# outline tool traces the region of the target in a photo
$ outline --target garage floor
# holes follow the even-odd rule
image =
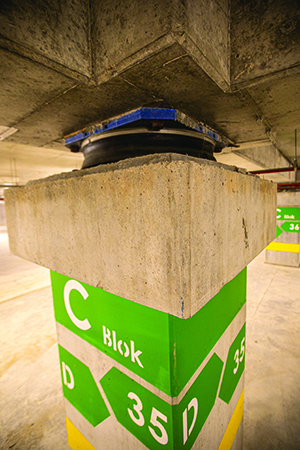
[[[62,450],[69,449],[65,432],[65,420],[60,378],[49,274],[48,270],[10,255],[8,248],[6,229],[2,226],[0,233],[0,344],[1,351],[0,368],[0,449],[29,450],[41,449],[50,450]],[[264,253],[261,253],[248,267],[247,357],[246,362],[246,400],[244,430],[244,450],[300,450],[300,269],[264,264]]]
[[[264,264],[264,251],[248,267],[247,341],[246,360],[246,395],[244,445],[244,450],[300,450],[300,268],[296,268]]]

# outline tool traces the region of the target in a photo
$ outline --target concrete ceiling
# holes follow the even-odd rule
[[[0,127],[16,128],[16,132],[5,138],[0,147],[0,158],[6,157],[10,168],[20,151],[19,168],[36,157],[37,165],[45,163],[45,155],[62,162],[61,168],[52,161],[50,171],[77,169],[81,156],[68,159],[70,166],[66,169],[62,137],[96,121],[100,121],[141,106],[172,106],[205,123],[240,147],[228,149],[217,158],[223,162],[235,161],[248,167],[283,167],[293,161],[295,149],[295,130],[300,127],[300,7],[298,0],[255,0],[146,0],[125,1],[117,0],[49,0],[42,2],[31,0],[2,0],[0,6],[1,29],[0,34]],[[9,171],[6,164],[1,164],[0,178],[4,179]],[[42,170],[33,175],[44,176]],[[32,178],[27,166],[27,176]]]

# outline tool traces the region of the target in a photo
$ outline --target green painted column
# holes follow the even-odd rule
[[[276,229],[276,239],[266,247],[266,263],[290,266],[299,267],[300,263],[300,206],[281,206],[279,205],[276,210],[276,219],[277,224]],[[300,201],[300,193],[298,192],[293,195],[298,194],[298,201]]]
[[[231,448],[243,415],[238,413],[230,436],[225,436],[228,424],[243,394],[243,377],[245,361],[245,330],[246,268],[224,287],[191,318],[185,319],[150,308],[53,272],[51,274],[55,315],[58,328],[60,360],[63,392],[69,406],[68,429],[69,441],[73,449],[84,448],[86,444],[72,446],[74,428],[96,449],[113,448],[109,443],[103,444],[103,437],[110,433],[119,434],[118,448],[123,448],[124,432],[128,443],[125,448],[134,448],[136,440],[143,445],[137,448],[160,449],[189,449],[206,441],[206,448]],[[220,447],[223,437],[226,442],[224,447]]]

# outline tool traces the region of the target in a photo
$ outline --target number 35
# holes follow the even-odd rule
[[[245,337],[244,337],[241,342],[240,351],[238,348],[235,353],[234,358],[236,365],[236,366],[233,371],[234,374],[236,374],[238,370],[239,366],[239,363],[243,361],[245,353],[245,348],[244,343],[245,345]]]
[[[167,417],[163,413],[159,412],[156,408],[152,407],[150,422],[153,426],[159,429],[161,436],[158,435],[154,429],[150,425],[148,428],[151,434],[156,441],[162,445],[166,445],[168,442],[168,435],[164,427],[157,419],[161,419],[163,422],[167,423]],[[141,427],[145,424],[145,420],[142,413],[143,405],[141,401],[138,396],[134,392],[130,392],[127,397],[136,402],[133,406],[133,410],[137,413],[135,415],[132,410],[128,408],[128,413],[133,422],[137,425]]]

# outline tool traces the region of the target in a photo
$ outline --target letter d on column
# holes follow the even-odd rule
[[[70,389],[73,389],[75,385],[74,377],[72,372],[70,368],[63,362],[62,362],[63,380],[64,384]],[[68,373],[70,380],[69,382],[68,380],[67,373]]]

